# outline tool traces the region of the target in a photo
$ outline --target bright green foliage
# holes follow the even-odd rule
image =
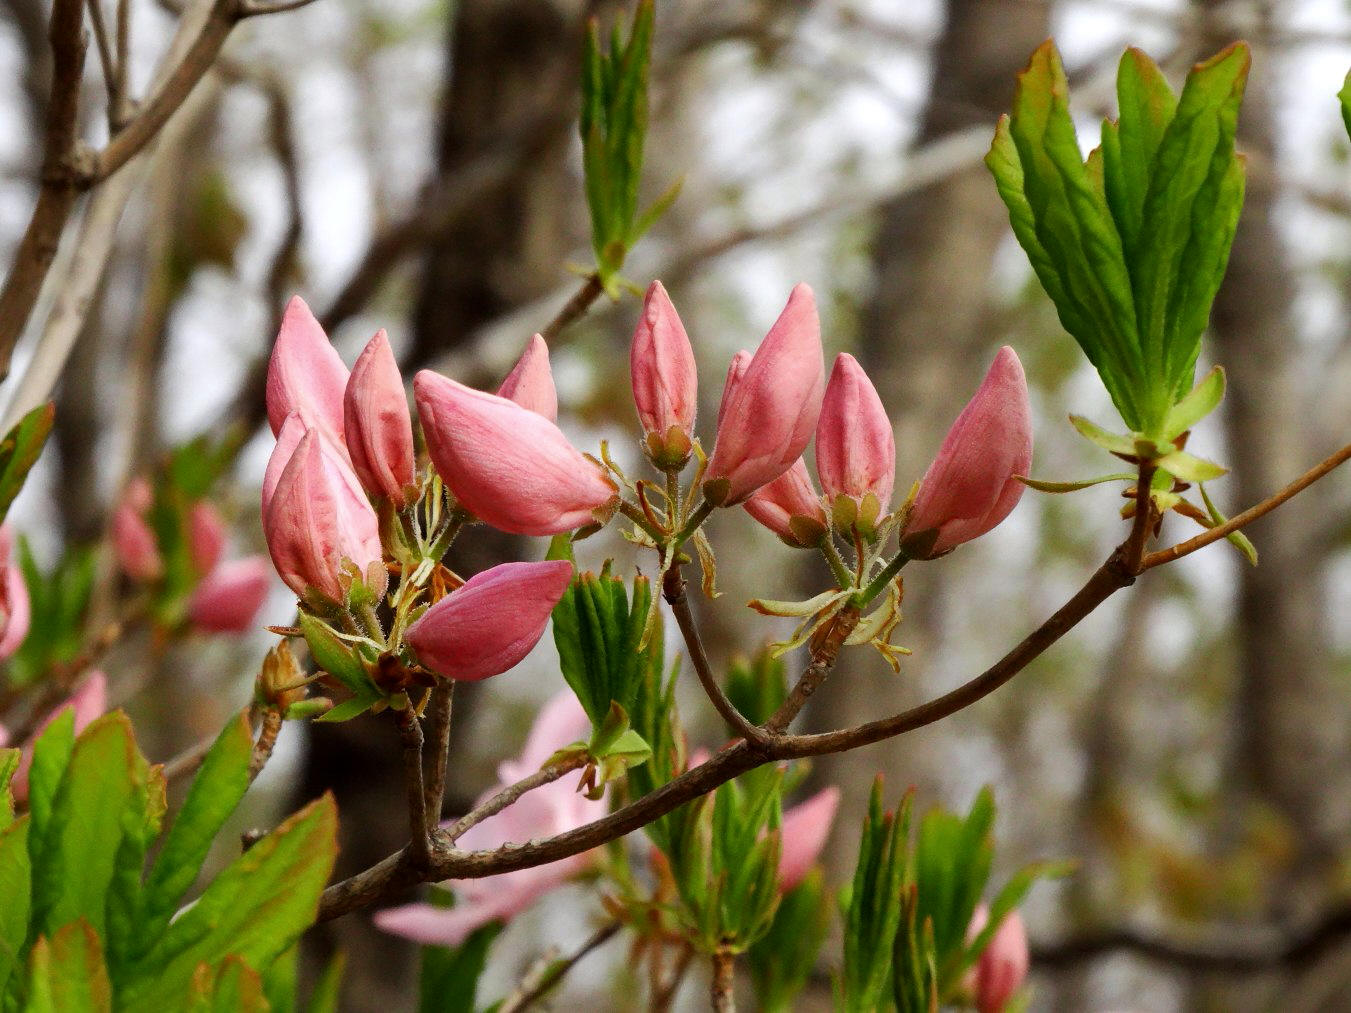
[[[653,0],[641,0],[627,42],[616,24],[607,47],[602,41],[596,21],[591,22],[583,54],[582,103],[579,129],[582,141],[586,196],[591,218],[593,246],[599,280],[612,296],[616,279],[629,250],[675,199],[680,184],[673,185],[641,216],[636,213],[648,119],[648,83],[654,16]]]
[[[1343,121],[1349,135],[1351,135],[1351,73],[1348,73],[1343,88],[1339,91],[1338,96],[1341,106]]]
[[[46,675],[54,665],[70,662],[80,655],[85,643],[85,616],[94,582],[96,558],[93,549],[85,547],[69,547],[50,573],[45,574],[40,570],[25,538],[19,537],[17,544],[18,560],[31,600],[31,620],[29,632],[8,667],[7,678],[12,685],[27,686]]]
[[[831,899],[826,889],[822,870],[812,869],[799,884],[783,895],[768,932],[747,950],[747,960],[759,1006],[766,1013],[779,1013],[792,1010],[795,999],[805,986],[826,935],[831,915]]]
[[[987,160],[1017,236],[1065,326],[1097,369],[1129,429],[1149,439],[1164,442],[1178,434],[1167,432],[1170,410],[1191,390],[1199,345],[1227,260],[1243,199],[1244,165],[1234,151],[1234,132],[1250,61],[1247,45],[1238,43],[1192,69],[1180,96],[1174,96],[1155,63],[1135,48],[1124,54],[1117,77],[1119,120],[1104,123],[1101,147],[1083,160],[1069,111],[1067,82],[1057,50],[1048,40],[1019,77],[1011,114],[1001,119]]]
[[[668,826],[669,840],[660,845],[669,862],[679,898],[675,912],[689,940],[699,951],[740,953],[769,931],[778,902],[777,875],[780,845],[782,770],[763,766],[719,787],[712,796],[705,796],[674,812]]]
[[[76,739],[69,710],[50,724],[35,744],[28,789],[28,813],[14,819],[8,787],[16,751],[0,753],[0,1009],[101,1011],[114,1009],[269,1010],[262,977],[313,920],[336,853],[336,812],[328,797],[304,809],[229,865],[188,909],[169,921],[185,902],[213,840],[247,788],[252,741],[243,715],[231,722],[211,748],[147,875],[146,859],[159,836],[165,812],[165,777],[140,754],[125,715],[118,711],[97,719]]]
[[[679,658],[674,662],[669,676],[663,677],[663,632],[658,613],[643,652],[643,662],[638,671],[631,715],[631,728],[648,746],[651,752],[647,763],[628,768],[626,786],[630,797],[637,798],[652,792],[677,776],[686,766],[684,739],[675,699],[675,689],[679,668]],[[671,839],[672,827],[684,818],[684,809],[662,817],[647,826],[646,833],[663,850]]]
[[[357,717],[385,698],[385,694],[376,686],[368,671],[368,659],[363,656],[362,647],[347,644],[338,638],[326,623],[305,611],[300,611],[299,622],[312,657],[317,667],[330,674],[352,693],[352,697],[322,715],[318,720],[329,722],[341,722]]]
[[[47,402],[28,412],[0,441],[0,522],[4,519],[10,506],[22,487],[30,470],[38,458],[52,427],[54,416],[54,404]]]
[[[774,714],[787,698],[788,688],[785,663],[768,648],[759,650],[751,660],[743,657],[734,658],[729,668],[726,690],[727,696],[740,712],[755,725],[763,724]],[[728,729],[733,734],[737,729]]]
[[[459,947],[425,946],[421,949],[420,997],[419,1013],[475,1013],[477,988],[492,945],[504,927],[503,922],[494,922],[477,929]],[[434,902],[453,906],[453,896],[447,893],[433,894]]]
[[[860,1013],[880,1009],[891,978],[894,941],[901,918],[901,893],[905,880],[905,845],[909,832],[911,797],[908,793],[903,799],[898,813],[884,811],[882,801],[882,778],[875,780],[861,835],[858,858],[853,879],[842,902],[844,922],[844,955],[842,972],[837,984],[837,1007],[847,1013]]]
[[[608,562],[599,575],[588,572],[578,573],[553,611],[553,630],[563,675],[597,729],[606,723],[612,704],[618,704],[625,714],[632,714],[644,671],[651,663],[655,645],[657,664],[661,658],[659,641],[639,649],[652,600],[650,582],[642,575],[634,579],[631,603],[624,580],[611,574]]]

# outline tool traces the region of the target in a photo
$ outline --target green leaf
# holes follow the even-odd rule
[[[28,933],[31,892],[31,863],[28,849],[29,817],[25,815],[0,833],[0,898],[4,899],[0,906],[0,997],[4,996],[10,979],[14,972],[22,967],[23,949]]]
[[[144,952],[163,932],[187,892],[196,880],[213,841],[235,809],[249,786],[248,770],[252,754],[252,736],[246,710],[227,724],[207,753],[183,803],[169,830],[144,886],[141,935]]]
[[[39,457],[53,424],[55,410],[53,403],[48,402],[28,412],[0,441],[0,522],[4,519],[10,506],[22,487],[29,472]]]
[[[1219,404],[1225,392],[1225,373],[1222,367],[1217,365],[1211,369],[1201,381],[1171,409],[1164,425],[1162,435],[1165,440],[1173,440],[1210,414]]]
[[[92,721],[75,743],[46,821],[39,825],[36,809],[29,846],[34,863],[33,896],[33,924],[36,932],[48,935],[78,918],[85,918],[101,938],[104,934],[106,900],[123,834],[123,812],[132,795],[136,749],[128,717],[115,711]]]
[[[881,800],[882,782],[880,777],[875,780],[860,839],[859,854],[852,882],[842,904],[844,915],[843,967],[839,981],[841,1008],[849,1013],[878,1010],[891,980],[894,948],[902,914],[902,890],[905,877],[905,845],[909,836],[910,795],[905,795],[898,814],[884,813]]]
[[[1338,96],[1340,102],[1343,120],[1349,136],[1351,136],[1351,72],[1349,72],[1344,82],[1343,88],[1339,91]]]
[[[305,612],[301,612],[299,622],[316,664],[335,678],[359,698],[366,699],[378,698],[383,695],[371,679],[355,650],[340,640],[322,620]]]
[[[266,1013],[271,1008],[266,998],[261,976],[243,960],[236,956],[230,956],[223,961],[210,988],[210,999],[209,1008],[212,1013]]]
[[[792,1010],[795,999],[805,986],[814,967],[827,932],[831,912],[822,870],[813,868],[799,884],[783,896],[767,934],[752,945],[747,952],[747,959],[760,1009],[768,1013],[787,1013]]]
[[[1258,565],[1258,553],[1252,541],[1240,530],[1232,532],[1226,536],[1227,540],[1236,547],[1253,566]],[[1228,522],[1224,515],[1215,505],[1209,496],[1203,484],[1197,483],[1205,505],[1212,519],[1217,526]]]
[[[1114,434],[1083,417],[1071,414],[1069,420],[1077,432],[1086,439],[1111,453],[1127,457],[1134,457],[1137,453],[1137,445],[1133,436]]]
[[[27,1013],[112,1013],[112,993],[97,934],[86,921],[80,920],[65,926],[50,939],[39,939],[32,952]]]
[[[150,1009],[172,1008],[175,997],[185,993],[199,964],[216,965],[233,954],[255,967],[265,967],[294,943],[302,931],[314,921],[320,894],[331,872],[336,853],[336,806],[327,794],[294,815],[234,861],[206,889],[196,902],[181,913],[136,967],[125,993],[125,1008]]]
[[[145,940],[140,928],[143,896],[142,886],[147,854],[159,836],[167,804],[167,787],[161,766],[152,767],[138,749],[134,749],[131,771],[131,791],[122,815],[123,836],[116,856],[106,904],[106,958],[114,981],[118,980],[131,955]]]
[[[370,710],[372,706],[384,698],[382,694],[374,696],[355,696],[323,712],[315,721],[322,723],[341,723],[356,718]]]
[[[1180,451],[1175,451],[1157,459],[1157,467],[1184,482],[1197,483],[1213,480],[1226,474],[1228,469],[1206,459]]]
[[[14,802],[11,787],[11,781],[21,762],[22,750],[15,748],[0,748],[0,830],[4,830],[12,822],[14,815]]]
[[[1042,492],[1056,494],[1073,492],[1104,483],[1118,481],[1134,481],[1137,477],[1134,473],[1119,472],[1088,479],[1065,482],[1058,482],[1036,479],[1026,476],[1013,476],[1019,481],[1029,487]]]
[[[306,1013],[339,1013],[340,990],[346,959],[344,951],[338,951],[327,964],[313,987]]]
[[[33,759],[29,769],[28,788],[28,804],[33,826],[30,837],[34,842],[45,840],[54,800],[74,748],[74,716],[71,708],[65,708],[37,738],[33,747]]]
[[[1127,255],[1133,258],[1140,246],[1145,200],[1150,185],[1150,169],[1165,132],[1175,113],[1177,100],[1158,66],[1140,49],[1130,48],[1123,55],[1118,68],[1117,87],[1119,114],[1118,124],[1104,124],[1102,145],[1106,194]]]
[[[458,947],[424,946],[421,950],[420,996],[419,1013],[475,1013],[475,1001],[479,980],[484,970],[491,947],[505,926],[503,922],[493,922],[476,930]]]

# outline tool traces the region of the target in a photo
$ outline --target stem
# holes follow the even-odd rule
[[[1137,475],[1135,516],[1130,533],[1123,547],[1123,556],[1126,567],[1132,573],[1139,573],[1153,520],[1153,507],[1151,493],[1151,484],[1157,469],[1155,462],[1145,460],[1140,462]]]
[[[911,558],[902,550],[898,550],[897,554],[878,575],[866,585],[860,593],[854,596],[854,604],[859,608],[863,608],[887,588],[890,583]]]
[[[716,507],[709,500],[703,499],[690,515],[674,539],[674,548],[677,549],[695,533]]]
[[[529,974],[514,994],[508,997],[498,1009],[498,1013],[520,1013],[547,995],[577,963],[616,935],[622,927],[618,921],[610,921],[600,928],[574,953],[561,961],[549,961],[544,965],[543,972],[533,982]]]
[[[860,615],[858,610],[850,606],[842,610],[835,618],[819,645],[814,649],[811,662],[793,688],[786,700],[764,725],[764,730],[774,736],[779,736],[791,723],[832,670],[844,643],[859,621]]]
[[[854,585],[854,578],[840,554],[829,533],[827,533],[821,545],[821,550],[833,573],[839,588],[843,589]]]
[[[717,1013],[735,1013],[735,1002],[734,993],[735,973],[734,954],[720,946],[712,955],[713,972],[710,993],[712,1008]]]
[[[378,617],[374,604],[370,602],[366,602],[361,605],[360,614],[370,636],[382,647],[386,646],[385,634]]]
[[[681,951],[670,974],[665,982],[656,993],[651,1005],[650,1013],[668,1013],[674,1001],[676,995],[693,960],[694,950],[686,944]]]
[[[398,722],[403,744],[404,774],[411,838],[411,857],[416,867],[427,868],[431,865],[431,844],[426,808],[422,761],[423,735],[419,721],[411,706],[398,713]]]
[[[283,724],[283,715],[279,710],[269,707],[262,711],[261,725],[258,737],[254,745],[248,770],[248,777],[251,784],[257,778],[269,760],[274,748]]]
[[[603,293],[603,289],[598,272],[593,272],[585,278],[582,285],[553,319],[539,332],[546,342],[551,342],[560,335],[562,331],[582,317]]]
[[[1145,555],[1140,564],[1140,570],[1144,571],[1180,558],[1223,538],[1270,512],[1351,458],[1351,444],[1348,444],[1309,470],[1276,493],[1225,522],[1197,536],[1168,548]]]
[[[655,526],[641,507],[621,497],[619,501],[619,512],[659,543],[667,538],[668,533]]]
[[[561,762],[549,765],[513,784],[504,788],[455,823],[447,834],[447,840],[452,844],[471,828],[511,806],[523,795],[530,791],[556,781],[570,772],[585,767],[589,758],[581,752]]]
[[[434,824],[440,821],[443,803],[448,757],[449,739],[452,721],[453,697],[455,682],[451,680],[439,680],[431,692],[430,701],[427,711],[427,739],[430,744],[430,752],[424,754],[425,810],[429,821]]]
[[[766,732],[749,721],[728,698],[713,673],[686,595],[686,583],[678,566],[673,566],[666,574],[663,581],[663,596],[672,609],[690,654],[692,662],[702,686],[718,713],[734,732],[758,748],[764,749],[769,737]]]

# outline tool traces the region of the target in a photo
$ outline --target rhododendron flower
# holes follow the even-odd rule
[[[951,427],[938,453],[923,478],[904,531],[900,547],[914,559],[931,559],[991,530],[1009,514],[1020,499],[1024,486],[1015,476],[1027,475],[1032,457],[1031,413],[1025,374],[1016,353],[1006,345],[998,353],[981,386]]]
[[[653,281],[647,290],[641,315],[633,336],[630,355],[631,379],[637,413],[645,435],[645,448],[653,463],[659,468],[682,467],[691,453],[697,402],[697,368],[693,350],[684,327],[664,288],[659,281]]]
[[[22,571],[14,557],[13,531],[7,526],[0,526],[0,662],[15,654],[28,634],[31,623],[31,602]]]
[[[415,377],[414,390],[432,463],[461,506],[483,521],[506,532],[530,535],[550,535],[590,526],[605,519],[617,498],[616,487],[598,464],[582,455],[550,420],[505,398],[472,389],[425,369]]]
[[[189,554],[194,567],[199,574],[209,573],[219,562],[225,546],[227,536],[224,522],[214,505],[206,501],[196,502],[189,510],[187,517],[187,539]]]
[[[345,439],[353,468],[363,488],[373,496],[384,497],[400,508],[407,506],[414,481],[414,446],[410,414],[401,376],[385,331],[381,329],[369,342],[352,369],[344,394]]]
[[[1019,912],[1014,909],[1004,917],[967,978],[967,988],[974,996],[979,1013],[1000,1013],[1025,980],[1030,964],[1029,947],[1025,927]],[[978,936],[988,923],[989,911],[982,903],[976,908],[966,935],[968,942]]]
[[[193,590],[187,605],[187,616],[192,625],[205,632],[240,633],[250,629],[267,596],[271,580],[271,573],[266,559],[260,555],[218,564]]]
[[[557,418],[557,395],[550,364],[548,346],[541,334],[535,334],[527,345],[522,355],[497,391],[497,396],[508,399],[554,423]]]
[[[746,371],[752,359],[752,354],[748,351],[743,349],[734,354],[729,364],[719,405],[718,418],[719,426],[726,412],[730,398]]]
[[[855,529],[869,538],[874,532],[877,520],[889,508],[895,476],[895,447],[892,426],[875,388],[855,358],[845,352],[838,355],[823,397],[821,414],[816,429],[816,466],[825,496],[839,529]]]
[[[154,581],[163,575],[164,567],[156,536],[144,517],[152,506],[153,494],[144,479],[138,478],[132,480],[111,519],[110,531],[113,551],[118,564],[127,576],[138,581]]]
[[[808,548],[820,545],[828,530],[828,521],[804,461],[800,457],[790,469],[777,479],[756,491],[743,505],[751,516],[777,535],[782,541],[793,547]]]
[[[520,662],[541,638],[553,610],[571,582],[573,565],[566,561],[516,562],[501,564],[472,577],[464,585],[436,603],[408,629],[405,640],[423,666],[443,676],[463,681],[477,681],[505,672]]]
[[[29,770],[32,764],[34,743],[55,720],[67,711],[73,712],[74,732],[77,736],[92,722],[107,710],[107,678],[101,670],[91,670],[68,699],[45,716],[24,745],[19,765],[11,781],[10,787],[14,798],[18,803],[27,799]]]
[[[593,860],[594,851],[565,858],[557,862],[483,878],[455,882],[456,905],[452,909],[417,903],[378,912],[373,919],[382,930],[428,945],[459,946],[474,930],[493,922],[506,921],[532,906],[539,898],[586,870]],[[605,815],[606,800],[588,800],[569,776],[522,795],[513,805],[466,831],[455,847],[468,851],[496,849],[507,843],[523,843],[573,830]],[[590,722],[574,695],[567,690],[551,699],[536,719],[521,757],[498,767],[502,783],[480,797],[480,804],[504,787],[539,769],[553,752],[589,736]]]
[[[799,884],[819,858],[828,838],[840,801],[840,790],[832,785],[784,812],[781,824],[781,846],[777,877],[780,890],[787,892]]]
[[[804,283],[794,288],[785,307],[739,378],[729,383],[720,412],[716,442],[703,483],[704,496],[715,505],[726,506],[743,502],[757,489],[779,477],[802,455],[816,426],[821,405],[823,376],[820,328],[812,292]]]
[[[344,562],[353,565],[363,576],[383,569],[377,517],[349,468],[329,448],[316,429],[305,433],[291,456],[265,503],[264,530],[272,560],[284,582],[302,598],[312,588],[333,601],[344,600]]]
[[[274,435],[278,435],[288,415],[297,413],[307,428],[321,430],[345,456],[344,429],[344,395],[348,380],[348,371],[320,325],[304,301],[296,295],[287,305],[270,360],[266,383],[266,403],[269,422]]]

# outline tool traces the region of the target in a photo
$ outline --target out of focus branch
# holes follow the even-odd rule
[[[1327,953],[1344,944],[1351,933],[1351,904],[1331,911],[1315,924],[1300,933],[1271,932],[1267,938],[1236,946],[1232,932],[1226,931],[1223,939],[1204,944],[1171,940],[1134,929],[1126,928],[1091,934],[1033,948],[1032,960],[1037,967],[1049,969],[1072,967],[1093,961],[1111,953],[1125,953],[1158,963],[1194,971],[1246,974],[1299,969],[1314,963]]]

